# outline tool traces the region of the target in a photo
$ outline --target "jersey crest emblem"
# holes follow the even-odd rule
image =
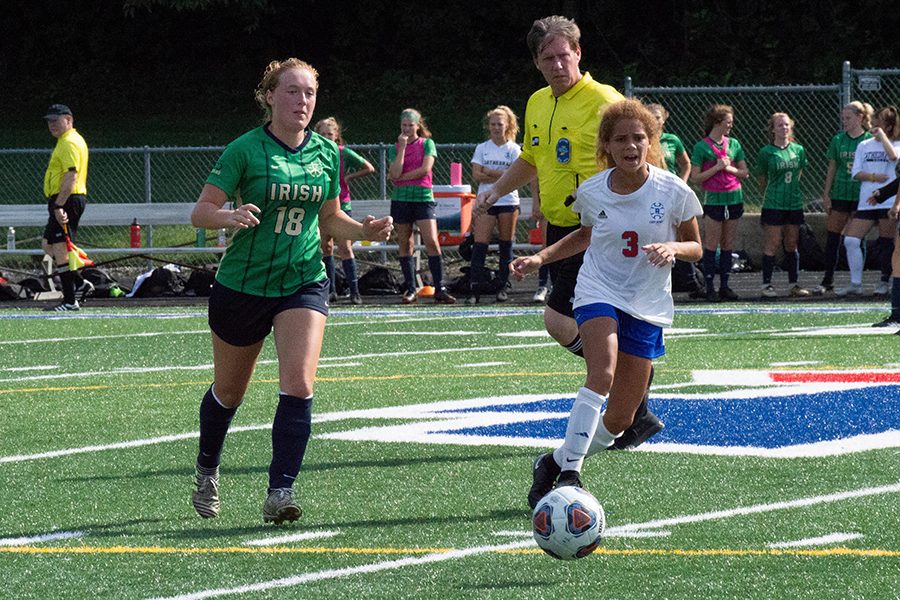
[[[562,164],[569,163],[571,156],[570,154],[571,150],[571,146],[568,138],[560,138],[556,146],[556,151],[557,161]]]
[[[324,174],[325,169],[321,162],[317,159],[305,166],[308,174],[314,177],[318,177]]]
[[[650,205],[650,223],[653,224],[659,223],[663,221],[665,213],[664,205],[660,202],[655,202]]]

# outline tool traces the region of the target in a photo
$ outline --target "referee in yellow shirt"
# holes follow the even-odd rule
[[[63,269],[60,276],[64,298],[62,303],[48,310],[62,312],[79,310],[80,306],[75,296],[75,273],[67,270],[67,250],[63,225],[67,226],[70,238],[74,239],[81,216],[85,209],[87,188],[88,149],[84,138],[74,129],[72,112],[68,106],[61,104],[52,104],[44,117],[50,133],[57,141],[44,176],[43,190],[47,201],[49,216],[47,225],[44,230],[42,247],[47,254],[52,256],[58,268]]]

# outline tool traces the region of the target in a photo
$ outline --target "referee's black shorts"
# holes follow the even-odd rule
[[[548,264],[553,288],[546,305],[563,315],[574,318],[573,305],[574,292],[579,271],[583,261],[584,253],[580,253],[568,258]],[[570,233],[579,229],[581,225],[567,226],[558,226],[548,223],[547,227],[546,242],[547,247],[563,238]]]
[[[68,217],[67,227],[70,238],[74,240],[81,217],[85,209],[86,203],[86,195],[82,194],[71,194],[62,208]],[[55,216],[56,202],[57,195],[53,195],[47,201],[47,205],[49,216],[48,221],[43,234],[43,238],[50,244],[61,243],[65,241],[65,233],[62,227],[58,222]]]

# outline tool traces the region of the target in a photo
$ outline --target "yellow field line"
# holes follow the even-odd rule
[[[571,371],[567,372],[522,372],[502,373],[406,374],[375,376],[319,377],[314,381],[323,382],[382,381],[410,379],[466,379],[475,377],[492,378],[525,377],[553,377],[574,375],[583,376],[585,371]],[[153,383],[110,385],[61,386],[8,389],[0,389],[0,394],[69,391],[100,390],[138,388],[166,388],[186,386],[209,385],[211,380],[170,383]],[[278,383],[279,379],[255,379],[253,383]]]
[[[56,554],[63,555],[86,554],[240,554],[439,554],[456,550],[449,548],[395,548],[309,547],[250,547],[236,546],[200,548],[196,547],[139,547],[117,546],[103,547],[97,546],[59,547],[11,546],[0,548],[0,554]],[[741,557],[776,556],[809,557],[833,557],[839,556],[900,558],[900,551],[880,549],[858,549],[842,547],[813,549],[621,549],[612,549],[600,547],[593,554],[603,556],[656,556],[701,557],[724,556]],[[509,554],[543,554],[542,550],[535,548],[523,549],[497,550],[493,552]]]

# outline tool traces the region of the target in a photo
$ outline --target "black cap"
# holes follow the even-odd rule
[[[62,116],[67,115],[71,115],[73,114],[70,108],[63,104],[53,104],[48,108],[47,112],[44,117],[44,119],[49,120],[54,120]]]

